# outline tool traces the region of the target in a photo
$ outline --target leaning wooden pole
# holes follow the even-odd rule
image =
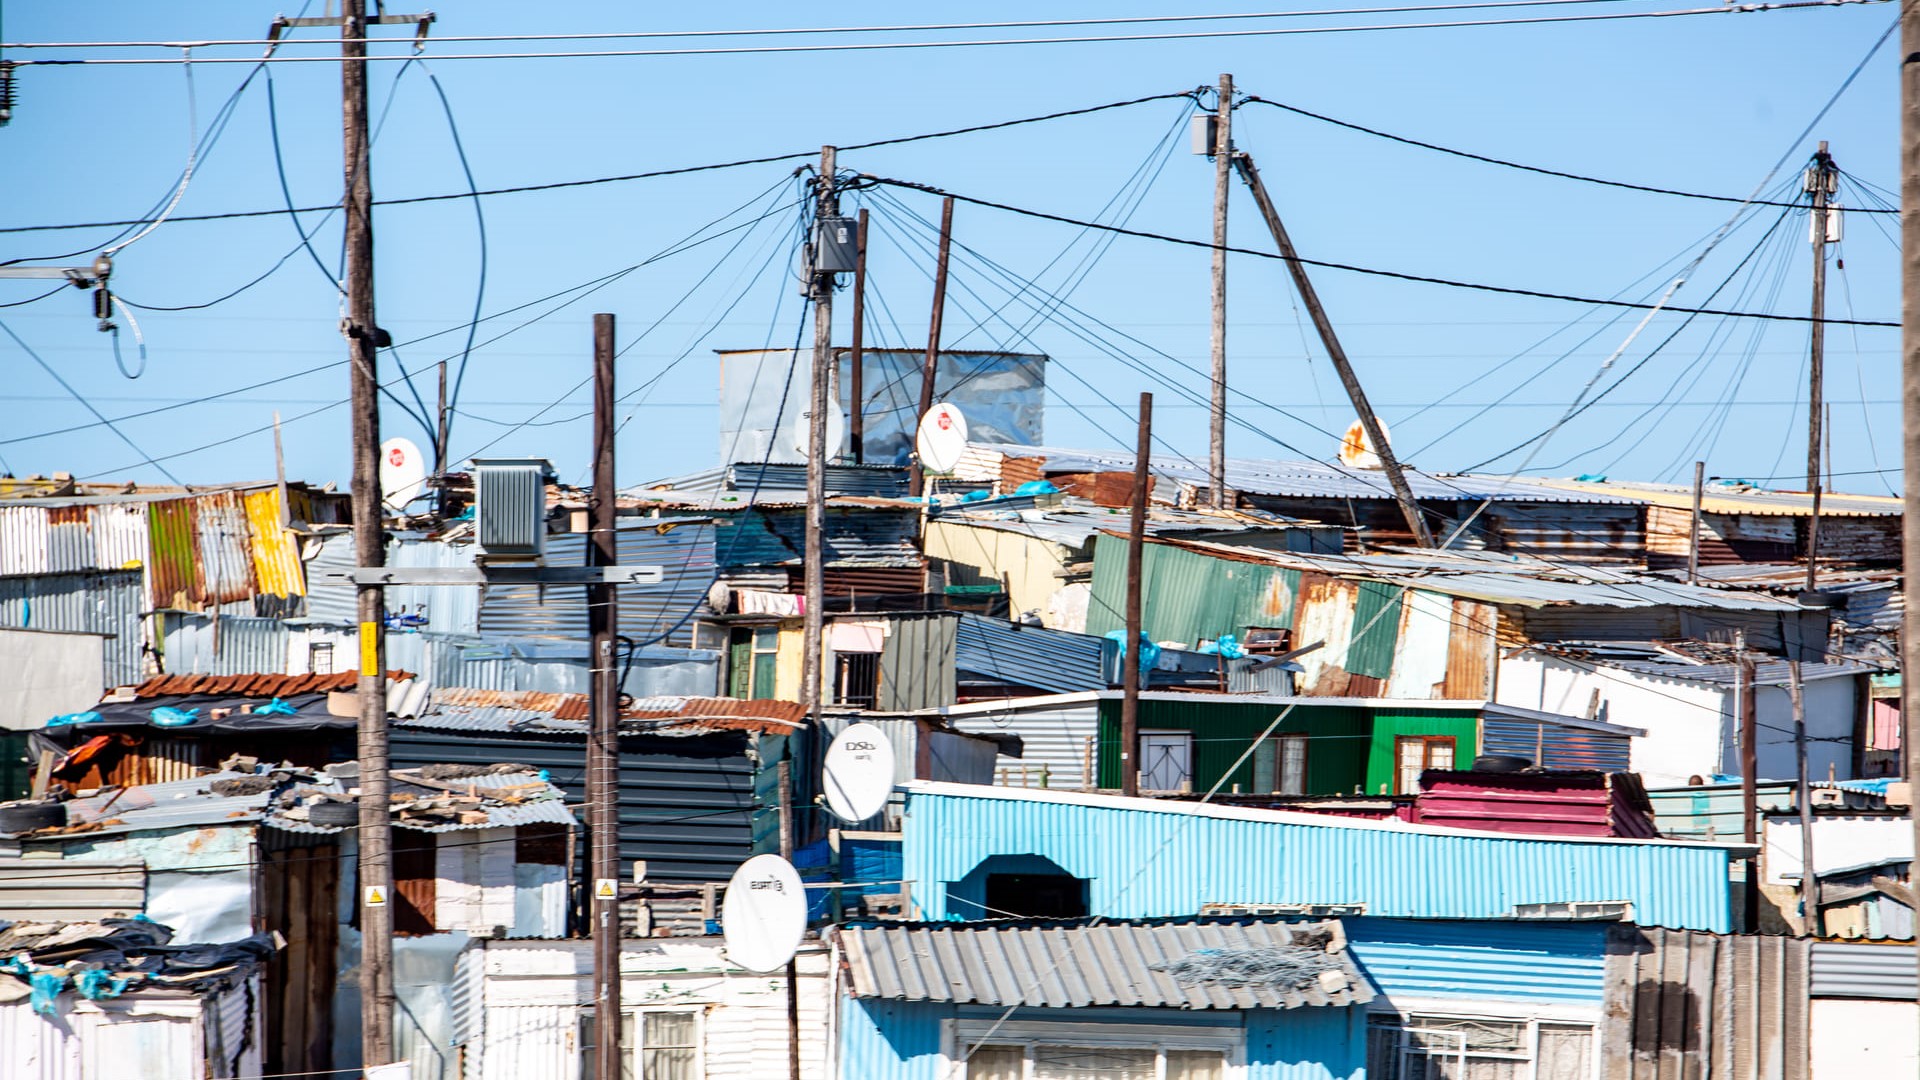
[[[919,423],[933,406],[947,284],[954,200],[951,196],[943,199],[936,263],[930,326],[918,402],[914,418],[914,431],[917,435]],[[915,455],[910,472],[910,493],[915,496],[925,495],[925,481],[924,466]]]
[[[1249,155],[1236,151],[1233,162],[1249,188],[1281,254],[1344,387],[1406,519],[1416,543],[1422,547],[1434,547],[1433,539],[1402,469],[1352,367],[1347,356]]]

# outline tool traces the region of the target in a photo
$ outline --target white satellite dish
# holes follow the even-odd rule
[[[420,496],[424,490],[427,473],[427,461],[415,443],[405,438],[397,437],[386,440],[380,446],[379,475],[383,502],[387,507],[397,510],[404,508]]]
[[[894,786],[894,756],[890,742],[880,727],[864,722],[850,725],[833,740],[824,757],[823,776],[824,797],[828,809],[845,823],[854,824],[867,820],[884,809]]]
[[[950,403],[942,402],[932,407],[922,418],[917,431],[915,446],[922,468],[928,472],[944,474],[952,472],[958,464],[967,446],[968,430],[966,419],[959,408]]]
[[[1346,430],[1341,439],[1338,454],[1340,461],[1351,468],[1375,470],[1384,467],[1361,421],[1356,420]],[[1391,440],[1383,423],[1380,431]]]
[[[826,447],[828,460],[844,456],[847,422],[845,413],[838,405],[830,401],[826,418]],[[810,457],[811,409],[802,409],[789,427],[790,448],[803,462]]]
[[[783,968],[798,948],[807,926],[807,903],[804,888],[795,868],[779,855],[766,854],[750,858],[735,871],[726,890],[721,911],[727,959],[741,967],[753,972],[770,972]]]

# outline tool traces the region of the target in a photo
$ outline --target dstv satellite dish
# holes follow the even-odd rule
[[[409,439],[397,437],[386,440],[380,447],[379,474],[383,502],[387,507],[397,510],[404,508],[420,496],[424,490],[427,473],[426,460],[417,446]]]
[[[933,473],[951,473],[958,464],[968,442],[968,429],[966,420],[960,409],[950,403],[943,402],[934,406],[923,416],[918,428],[915,447],[923,469]]]
[[[1341,439],[1338,456],[1340,461],[1349,467],[1374,470],[1382,468],[1382,463],[1361,422],[1356,420],[1346,430]],[[1383,435],[1387,434],[1384,423],[1381,427]]]
[[[843,455],[847,423],[844,411],[830,399],[826,421],[826,447],[829,460]],[[810,448],[811,409],[803,409],[795,418],[789,428],[790,438],[790,449],[803,461],[808,460]]]
[[[850,825],[864,821],[883,810],[894,787],[894,757],[889,741],[881,729],[869,723],[856,723],[843,730],[832,742],[825,755],[823,784],[827,808],[837,817]]]
[[[724,894],[722,919],[727,959],[751,972],[771,972],[783,968],[793,956],[804,935],[807,919],[807,902],[801,880],[792,865],[779,855],[765,854],[750,858],[735,871]]]

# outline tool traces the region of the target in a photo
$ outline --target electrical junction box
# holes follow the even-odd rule
[[[482,554],[493,561],[532,561],[543,557],[546,532],[545,485],[554,474],[550,461],[537,458],[476,458],[471,461],[474,492],[475,538]]]
[[[1214,155],[1216,147],[1218,117],[1211,113],[1194,114],[1190,119],[1191,150],[1193,154],[1210,157]]]
[[[856,270],[858,250],[857,223],[854,219],[843,217],[827,217],[817,220],[815,231],[814,269],[818,273],[851,273]]]

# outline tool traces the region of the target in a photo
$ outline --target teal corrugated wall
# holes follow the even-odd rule
[[[1248,562],[1221,559],[1151,542],[1144,547],[1142,627],[1154,641],[1180,641],[1192,646],[1225,633],[1242,635],[1248,626],[1290,627],[1300,578],[1298,571]],[[1086,632],[1097,635],[1124,628],[1127,545],[1124,539],[1103,534],[1096,538],[1092,594]]]
[[[1377,988],[1389,998],[1396,996],[1484,999],[1508,999],[1597,1006],[1603,1001],[1606,923],[1547,923],[1466,921],[1418,921],[1365,918],[1342,919],[1353,956]]]
[[[1729,933],[1728,856],[1726,849],[1665,844],[1426,834],[1386,828],[1211,817],[1175,810],[1137,809],[1114,798],[1098,806],[1000,795],[964,796],[921,791],[910,794],[904,842],[904,876],[912,882],[913,899],[929,919],[965,918],[968,913],[947,910],[946,888],[995,854],[1034,854],[1050,859],[1077,877],[1088,879],[1091,914],[1125,918],[1197,914],[1204,903],[1365,903],[1369,915],[1438,918],[1504,918],[1519,904],[1579,901],[1628,901],[1641,924]]]
[[[1247,1067],[1244,1074],[1247,1080],[1361,1080],[1365,1075],[1366,1008],[1358,1006],[1317,1008],[1307,1007],[1290,1010],[1249,1010],[1246,1014]]]
[[[937,1080],[941,1042],[941,1021],[953,1014],[951,1005],[843,997],[841,1004],[839,1076],[851,1080]]]

